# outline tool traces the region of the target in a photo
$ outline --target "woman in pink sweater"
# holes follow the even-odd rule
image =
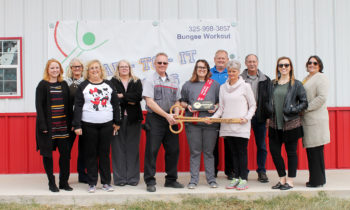
[[[248,172],[247,165],[247,147],[250,136],[251,125],[250,121],[254,114],[256,109],[256,104],[253,92],[250,85],[244,81],[242,77],[239,76],[241,65],[239,61],[233,60],[228,62],[227,66],[228,76],[228,80],[220,87],[219,100],[219,108],[212,117],[215,118],[240,118],[241,122],[238,124],[231,124],[221,123],[220,132],[220,136],[228,140],[229,149],[232,155],[232,160],[235,176],[231,182],[226,188],[231,189],[243,190],[248,188],[247,181]]]

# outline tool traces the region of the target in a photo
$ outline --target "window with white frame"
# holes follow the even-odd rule
[[[4,38],[0,38],[0,98],[23,98],[22,89],[22,37],[6,37]]]

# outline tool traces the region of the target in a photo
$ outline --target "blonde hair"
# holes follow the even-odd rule
[[[73,65],[75,62],[79,62],[81,64],[82,68],[82,75],[83,73],[84,67],[83,63],[80,59],[76,58],[74,58],[70,61],[69,66],[69,67],[66,73],[66,77],[69,78],[73,78],[72,69],[71,69]]]
[[[126,60],[120,60],[118,63],[117,68],[114,74],[114,77],[119,80],[121,80],[119,73],[120,68],[119,66],[121,62],[123,62],[127,64],[129,68],[129,76],[131,79],[131,81],[132,79],[135,83],[139,78],[134,75],[133,72],[130,62],[129,62]]]
[[[84,73],[83,73],[85,81],[87,79],[89,79],[88,74],[89,68],[90,68],[92,64],[96,63],[100,66],[101,72],[101,79],[106,79],[107,77],[107,75],[105,69],[99,60],[95,59],[90,61],[86,64],[85,70],[84,68]]]
[[[291,85],[294,85],[295,80],[294,71],[293,65],[291,59],[288,57],[284,56],[279,58],[278,58],[276,66],[276,79],[274,81],[275,85],[278,82],[279,78],[280,78],[278,69],[278,65],[281,60],[288,60],[290,65],[291,70],[289,74],[290,74],[290,77]]]
[[[60,82],[64,81],[63,80],[63,69],[61,63],[57,60],[53,58],[51,59],[49,59],[46,64],[43,76],[43,80],[48,81],[50,80],[50,76],[49,75],[48,70],[52,62],[53,64],[54,62],[58,64],[60,69],[60,73],[57,79],[59,83]]]

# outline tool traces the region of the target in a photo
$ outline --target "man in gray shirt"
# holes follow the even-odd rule
[[[268,115],[266,111],[267,110],[265,106],[269,97],[269,87],[271,83],[270,78],[261,72],[258,68],[258,57],[254,54],[248,54],[245,59],[245,65],[248,67],[242,73],[241,75],[246,82],[251,84],[252,89],[257,103],[257,108],[254,116],[251,121],[251,124],[254,132],[255,140],[257,148],[257,161],[258,169],[256,170],[258,174],[258,181],[264,183],[268,182],[268,178],[266,174],[266,170],[265,165],[267,154],[265,139],[266,135],[266,128]]]
[[[143,83],[143,91],[142,95],[146,101],[146,108],[148,112],[146,118],[146,144],[144,168],[144,179],[147,186],[147,191],[152,192],[156,192],[156,181],[155,179],[157,155],[162,143],[165,151],[165,170],[167,174],[165,178],[165,187],[182,188],[185,186],[177,182],[177,167],[179,155],[179,142],[178,135],[170,132],[169,125],[177,126],[173,115],[169,114],[171,106],[175,104],[180,105],[179,101],[180,97],[180,90],[177,78],[167,74],[166,72],[168,65],[168,56],[164,53],[158,53],[155,58],[154,64],[156,71],[145,79]]]

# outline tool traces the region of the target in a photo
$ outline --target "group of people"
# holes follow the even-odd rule
[[[201,157],[203,152],[206,180],[210,188],[217,188],[218,158],[218,142],[220,137],[224,138],[225,154],[225,173],[230,181],[225,188],[243,190],[248,188],[248,163],[247,146],[253,128],[257,149],[258,181],[265,183],[269,182],[265,166],[267,152],[265,140],[267,128],[269,136],[269,149],[280,180],[271,189],[287,190],[292,188],[297,169],[297,145],[300,137],[307,152],[309,167],[309,180],[306,187],[320,187],[326,183],[324,159],[324,145],[330,142],[327,105],[328,81],[323,72],[323,64],[319,56],[311,56],[306,63],[307,77],[301,82],[295,78],[293,65],[290,58],[282,57],[277,60],[275,79],[271,81],[258,67],[258,57],[251,53],[244,58],[247,69],[241,72],[241,63],[236,60],[229,60],[226,50],[217,50],[214,59],[215,66],[211,69],[206,59],[197,60],[191,77],[180,89],[177,77],[166,73],[169,64],[167,53],[157,53],[154,62],[155,72],[149,75],[142,81],[133,74],[130,63],[124,59],[120,61],[111,80],[106,80],[106,72],[99,60],[91,60],[85,67],[79,59],[74,58],[70,63],[67,78],[63,79],[63,70],[59,61],[51,58],[46,65],[43,78],[36,90],[37,125],[36,127],[37,147],[43,157],[43,163],[49,182],[49,189],[53,192],[57,192],[61,189],[69,191],[74,190],[68,185],[70,153],[75,139],[79,135],[78,152],[78,166],[79,181],[89,185],[88,192],[95,192],[99,173],[103,190],[110,192],[114,190],[111,184],[110,157],[110,147],[112,152],[113,181],[115,186],[138,185],[140,178],[139,146],[143,117],[140,102],[145,99],[147,113],[144,128],[146,132],[146,144],[144,162],[144,179],[148,192],[156,192],[156,161],[161,144],[165,151],[165,180],[164,187],[185,188],[178,180],[177,167],[179,156],[179,142],[178,135],[171,132],[169,126],[177,127],[176,117],[180,111],[177,107],[174,113],[170,113],[171,106],[177,105],[186,110],[185,116],[204,118],[203,122],[186,122],[185,127],[190,153],[190,181],[186,188],[194,189],[198,186]],[[57,187],[53,173],[52,150],[59,150],[59,187]],[[213,123],[209,118],[237,119],[236,123]],[[281,152],[283,143],[287,152],[288,164],[288,177]],[[197,109],[194,104],[203,102],[211,104],[210,109]]]

